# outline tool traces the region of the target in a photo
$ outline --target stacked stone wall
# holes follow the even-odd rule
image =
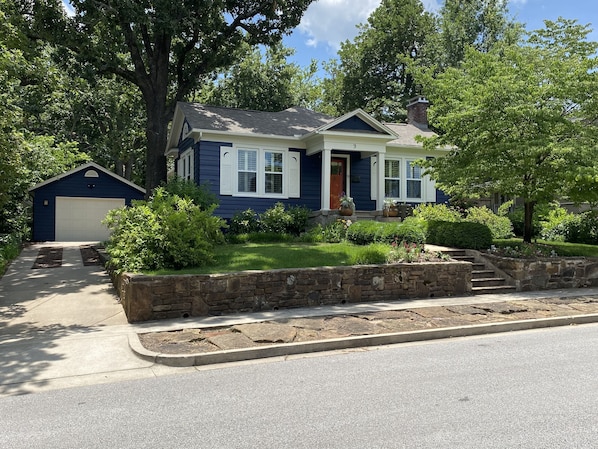
[[[220,315],[325,305],[450,296],[469,294],[471,290],[471,264],[466,262],[440,262],[341,267],[324,267],[301,269],[284,269],[268,271],[250,271],[234,273],[209,275],[184,275],[150,276],[126,273],[116,276],[114,280],[129,322],[196,316]]]

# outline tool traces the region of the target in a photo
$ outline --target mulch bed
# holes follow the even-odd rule
[[[80,249],[82,260],[84,266],[96,266],[101,265],[100,257],[99,254],[95,248],[89,245],[81,246]]]
[[[63,247],[42,247],[39,251],[36,259],[32,267],[33,269],[54,268],[62,266]]]

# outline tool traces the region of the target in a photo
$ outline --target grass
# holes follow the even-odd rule
[[[162,270],[145,273],[153,275],[180,274],[211,274],[252,270],[267,270],[287,268],[300,268],[326,266],[347,266],[359,263],[377,263],[390,252],[391,246],[379,244],[364,246],[359,246],[348,243],[266,243],[262,244],[250,243],[243,244],[232,244],[222,245],[216,248],[216,254],[217,264],[180,270]],[[371,260],[375,258],[379,259],[377,261]]]
[[[195,267],[179,270],[161,270],[148,272],[144,274],[155,275],[182,274],[213,274],[252,270],[268,270],[288,268],[300,268],[330,266],[348,266],[358,264],[383,263],[391,250],[391,245],[377,244],[361,246],[348,243],[305,243],[279,242],[277,243],[250,243],[221,245],[216,248],[216,264],[203,267]],[[538,244],[547,246],[561,256],[573,256],[598,257],[598,246],[539,240]],[[493,242],[498,246],[522,247],[522,239],[513,238],[497,240]]]

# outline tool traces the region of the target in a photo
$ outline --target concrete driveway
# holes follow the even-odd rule
[[[49,389],[155,375],[151,370],[145,370],[153,365],[136,357],[128,347],[128,336],[131,330],[110,279],[102,266],[84,266],[80,250],[81,243],[51,243],[35,244],[25,248],[0,280],[0,395],[20,394]],[[41,249],[47,247],[62,248],[62,264],[54,268],[32,268]]]

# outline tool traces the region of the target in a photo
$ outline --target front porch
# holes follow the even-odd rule
[[[413,215],[413,206],[407,204],[403,205],[398,205],[398,216],[387,216],[383,210],[369,211],[356,210],[353,214],[348,216],[340,215],[339,210],[323,210],[315,211],[310,214],[310,222],[313,226],[318,224],[325,226],[340,219],[350,220],[354,222],[362,220],[370,220],[384,222],[399,222],[408,217]]]

